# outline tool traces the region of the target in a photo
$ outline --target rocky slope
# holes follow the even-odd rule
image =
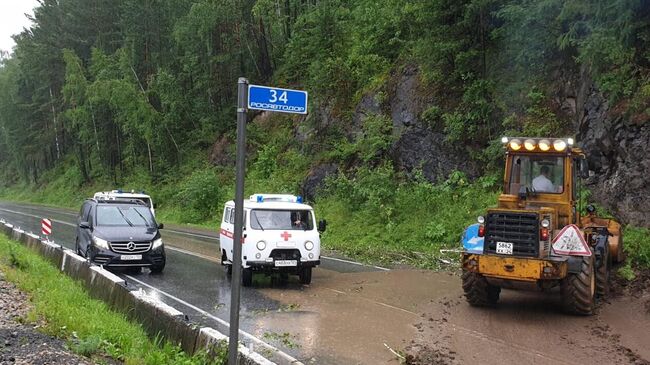
[[[593,194],[592,199],[610,210],[625,223],[633,224],[639,226],[650,227],[650,136],[650,125],[644,116],[631,117],[610,107],[607,99],[590,83],[585,89],[579,108],[577,140],[580,142],[588,157],[590,168],[595,174],[586,182]]]

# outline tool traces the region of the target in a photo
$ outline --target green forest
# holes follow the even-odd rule
[[[234,196],[234,151],[237,78],[246,76],[251,83],[308,90],[310,103],[308,116],[259,115],[249,121],[246,192],[301,193],[306,177],[319,165],[337,166],[310,199],[318,216],[330,221],[323,245],[360,259],[436,267],[441,248],[457,248],[462,229],[496,200],[502,173],[501,135],[573,136],[577,129],[575,113],[567,112],[556,99],[565,85],[588,76],[611,104],[631,118],[650,115],[650,6],[642,0],[384,0],[40,0],[31,27],[16,35],[13,53],[2,55],[0,67],[0,193],[5,199],[28,200],[77,208],[82,200],[94,191],[118,188],[145,190],[158,202],[160,220],[216,227],[223,202]],[[442,137],[436,141],[449,156],[471,163],[473,169],[452,166],[448,174],[431,174],[396,163],[394,145],[401,135],[395,119],[385,112],[394,100],[397,79],[407,71],[416,74],[418,99],[425,105],[416,117],[420,127]],[[379,111],[357,123],[358,106],[369,95]],[[650,251],[638,260],[650,266]],[[639,240],[648,233],[638,229]]]

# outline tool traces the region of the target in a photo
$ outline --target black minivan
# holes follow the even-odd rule
[[[165,267],[166,257],[163,243],[159,230],[163,228],[163,224],[157,224],[148,206],[142,201],[135,199],[119,199],[113,200],[87,199],[83,204],[79,213],[76,236],[76,252],[93,263],[107,267],[122,267],[134,269],[139,271],[141,267],[149,267],[152,273],[161,273]]]

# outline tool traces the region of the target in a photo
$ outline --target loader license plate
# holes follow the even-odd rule
[[[121,255],[121,260],[140,260],[142,259],[142,255]]]
[[[496,253],[499,254],[503,254],[512,255],[513,253],[513,243],[509,242],[497,242],[496,249]]]
[[[275,266],[278,267],[286,267],[297,266],[297,260],[276,260],[275,262]]]

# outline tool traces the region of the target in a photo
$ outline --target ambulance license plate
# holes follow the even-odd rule
[[[275,266],[278,267],[288,267],[297,266],[297,260],[276,260],[275,262]]]
[[[125,261],[132,260],[140,260],[142,259],[142,255],[121,255],[121,260]]]
[[[509,242],[497,242],[496,249],[496,253],[499,254],[503,254],[512,255],[513,253],[513,243]]]

